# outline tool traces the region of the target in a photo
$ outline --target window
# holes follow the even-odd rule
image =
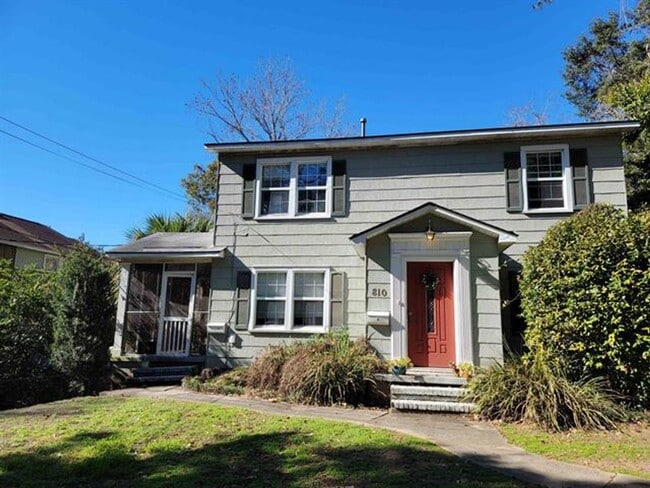
[[[45,254],[44,257],[43,268],[48,271],[53,271],[51,272],[57,271],[61,263],[61,258],[57,256],[54,256]]]
[[[329,271],[323,269],[309,270],[254,270],[253,309],[250,326],[251,330],[261,330],[301,332],[325,332],[329,325]]]
[[[520,148],[524,182],[523,188],[524,194],[524,212],[535,212],[571,211],[573,202],[568,153],[568,145],[556,145],[552,146],[528,146]]]
[[[257,176],[257,201],[256,218],[302,218],[327,217],[331,215],[330,207],[332,187],[331,172],[331,157],[310,157],[293,159],[286,158],[278,159],[263,159],[258,161]]]

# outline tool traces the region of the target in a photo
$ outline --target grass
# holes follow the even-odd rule
[[[428,442],[414,437],[338,422],[267,415],[240,409],[168,400],[106,397],[89,397],[43,405],[26,410],[0,412],[0,486],[51,487],[82,486],[122,487],[135,486],[226,486],[230,487],[281,486],[299,487],[320,486],[458,486],[513,487],[523,485],[507,477],[465,462]]]
[[[571,463],[582,464],[607,471],[627,474],[650,479],[650,422],[640,422],[622,426],[620,431],[592,431],[588,432],[572,431],[565,433],[549,433],[532,426],[524,424],[502,424],[498,428],[510,443],[517,445],[530,452],[536,453],[547,457]]]

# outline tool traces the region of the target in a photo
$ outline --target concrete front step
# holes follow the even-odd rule
[[[467,391],[466,388],[441,386],[420,386],[392,384],[390,390],[391,398],[403,400],[418,400],[441,401],[454,401],[459,402]]]
[[[186,366],[168,366],[146,367],[140,367],[132,369],[133,377],[164,376],[181,375],[186,376],[196,374],[196,367],[192,365]]]
[[[133,377],[127,382],[130,384],[179,384],[187,375],[182,374],[180,375],[168,375],[146,376]]]
[[[454,376],[450,374],[427,374],[413,373],[409,371],[403,375],[396,375],[391,373],[385,374],[374,374],[377,381],[385,382],[390,384],[423,385],[454,386],[461,387],[467,384],[467,380],[466,379]]]
[[[138,361],[119,361],[114,359],[112,362],[113,378],[114,383],[121,386],[136,385],[156,385],[179,384],[184,377],[198,374],[201,368],[202,364],[194,361],[188,361],[184,363],[179,359],[167,362],[163,362],[159,357],[155,362],[150,359]]]
[[[459,386],[435,385],[419,385],[392,383],[390,389],[391,407],[400,410],[412,410],[438,412],[446,412],[465,413],[470,412],[475,405],[462,401],[467,389]]]
[[[474,407],[472,403],[460,402],[434,401],[420,400],[395,400],[391,399],[391,407],[398,410],[408,410],[455,413],[468,413],[472,411]]]

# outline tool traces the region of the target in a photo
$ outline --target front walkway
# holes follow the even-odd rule
[[[239,397],[200,394],[187,391],[177,386],[116,390],[104,394],[118,396],[133,396],[170,399],[208,403],[244,408],[271,414],[323,418],[388,429],[424,438],[464,459],[527,482],[550,487],[624,487],[631,488],[650,487],[650,482],[632,476],[608,473],[588,467],[551,460],[510,445],[505,440],[489,423],[471,421],[464,416],[452,415],[392,412],[385,410],[357,409],[338,407],[322,407],[298,405]]]

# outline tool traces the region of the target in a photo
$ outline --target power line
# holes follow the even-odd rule
[[[160,190],[143,185],[119,176],[105,171],[91,165],[65,155],[56,152],[30,141],[16,135],[0,129],[0,132],[8,136],[60,158],[64,159],[115,179],[132,185],[147,190],[160,192]],[[167,190],[164,191],[168,192],[164,196],[185,202],[185,198],[180,198]]]
[[[178,197],[185,198],[180,194],[151,182],[137,176],[108,163],[102,161],[74,148],[46,136],[36,131],[0,115],[0,119],[1,119],[15,126],[47,141],[65,149],[115,171],[126,176],[128,176],[136,180],[173,195]]]

